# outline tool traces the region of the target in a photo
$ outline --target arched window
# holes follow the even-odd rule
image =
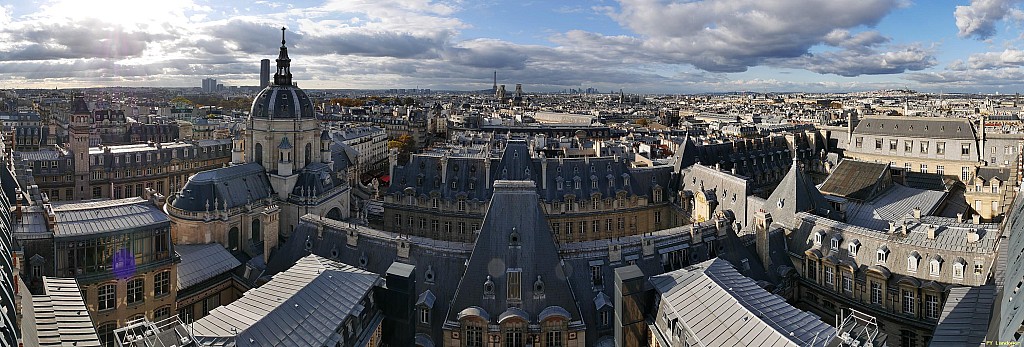
[[[236,250],[239,246],[239,240],[240,236],[238,227],[232,227],[229,232],[228,238],[229,238],[228,248],[231,250]]]
[[[311,143],[307,143],[305,147],[305,165],[309,165],[312,159],[312,147]]]
[[[107,347],[111,347],[115,346],[115,342],[114,331],[117,327],[116,322],[109,322],[99,325],[96,331],[100,341],[101,346]]]
[[[261,233],[261,223],[259,219],[253,219],[251,226],[251,242],[256,243],[260,242],[262,240]]]
[[[254,150],[255,152],[255,162],[261,165],[264,163],[262,163],[263,157],[263,149],[261,144],[257,143]]]

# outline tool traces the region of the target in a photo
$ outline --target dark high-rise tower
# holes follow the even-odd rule
[[[263,89],[270,85],[270,59],[262,59],[261,61],[260,84],[260,88]]]
[[[493,81],[494,81],[492,89],[492,94],[496,95],[498,88],[497,82],[497,78],[496,71],[494,71],[494,77]]]

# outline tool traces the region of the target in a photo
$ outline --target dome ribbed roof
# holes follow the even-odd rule
[[[260,92],[255,98],[253,102],[250,114],[253,118],[285,119],[314,118],[313,106],[312,102],[305,92],[296,86],[271,85]]]

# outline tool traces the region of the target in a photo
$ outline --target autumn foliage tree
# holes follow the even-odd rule
[[[411,153],[415,151],[416,145],[415,141],[410,135],[406,134],[398,137],[397,139],[389,141],[387,144],[389,149],[397,149],[399,152],[399,162],[403,163],[408,162]]]

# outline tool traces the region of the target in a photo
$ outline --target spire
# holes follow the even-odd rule
[[[285,37],[286,28],[282,27],[281,29],[282,33],[282,38],[279,56],[276,61],[277,63],[277,71],[274,77],[274,85],[292,85],[292,75],[290,72],[290,59],[288,56]]]

